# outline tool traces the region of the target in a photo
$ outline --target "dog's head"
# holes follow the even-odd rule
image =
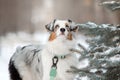
[[[72,32],[76,32],[78,30],[78,26],[75,26],[74,22],[73,22],[70,20],[57,20],[55,19],[54,21],[50,23],[45,26],[46,28],[51,34],[49,38],[49,41],[51,41],[59,37],[63,37],[69,40],[72,40]]]

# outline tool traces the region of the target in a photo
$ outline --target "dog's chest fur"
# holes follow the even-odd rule
[[[57,69],[57,75],[55,79],[56,80],[73,80],[73,75],[70,73],[65,72],[68,70],[70,70],[70,66],[76,65],[77,61],[77,60],[74,54],[69,51],[69,48],[70,50],[73,46],[73,41],[65,40],[57,39],[51,42],[48,42],[48,43],[45,48],[42,52],[41,57],[42,57],[43,71],[43,80],[49,80],[49,74],[52,64],[52,58],[55,56],[59,56],[66,55],[66,58],[62,59],[59,58],[58,60]]]

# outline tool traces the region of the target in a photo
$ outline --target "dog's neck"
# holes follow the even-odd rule
[[[47,45],[47,46],[49,53],[51,53],[55,55],[61,56],[62,55],[66,55],[71,53],[70,50],[74,45],[74,40],[70,40],[65,38],[64,36],[59,36],[61,37],[54,38],[54,36],[50,36],[51,38],[50,37]],[[54,33],[51,35],[56,35]]]

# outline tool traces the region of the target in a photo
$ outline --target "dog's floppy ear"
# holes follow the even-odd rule
[[[79,26],[77,26],[74,24],[76,23],[71,20],[69,18],[68,21],[70,24],[70,31],[76,32],[77,30],[78,32]]]
[[[55,18],[52,22],[46,25],[45,24],[45,28],[47,29],[47,31],[53,32],[54,30],[54,24],[56,20]]]
[[[70,29],[70,31],[77,32],[79,28],[79,26],[74,26],[74,27]]]

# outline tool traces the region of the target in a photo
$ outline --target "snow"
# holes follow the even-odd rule
[[[91,69],[90,72],[94,73],[98,71],[99,70],[95,68],[96,69]],[[104,73],[108,72],[107,71],[106,69],[98,69],[101,71]]]
[[[105,73],[108,71],[105,69],[101,69],[102,72]]]
[[[0,56],[0,79],[3,80],[9,80],[8,65],[7,66],[8,61],[4,58],[1,58]]]
[[[40,44],[44,45],[48,39],[49,33],[45,33],[35,32],[34,34],[30,34],[23,32],[18,32],[16,33],[9,33],[4,36],[0,36],[1,41],[0,42],[0,49],[1,47],[0,51],[1,49],[0,54],[0,80],[9,80],[8,64],[9,62],[10,57],[12,56],[18,46],[23,46],[33,44]],[[84,41],[88,38],[84,37],[86,36],[80,35],[75,39],[77,39],[77,43],[82,43],[82,45],[83,45],[87,48],[88,46],[86,42]],[[89,64],[87,59],[86,59],[82,61],[81,61],[79,68],[82,68],[88,66],[88,64]],[[87,77],[82,77],[81,80],[88,80]]]
[[[92,69],[89,71],[95,73],[97,70],[98,69]]]
[[[105,1],[107,2],[103,2],[103,4],[113,4],[117,1]]]
[[[91,80],[86,76],[82,76],[84,77],[80,77],[80,80]]]
[[[112,57],[110,57],[110,61],[115,62],[120,61],[120,54],[118,54]]]
[[[89,80],[91,79],[86,76],[79,77],[79,74],[78,76],[77,74],[76,79],[73,80]]]
[[[113,41],[115,41],[119,39],[119,36],[115,36],[113,39]]]
[[[88,23],[87,21],[87,25],[88,25],[92,28],[96,28],[98,26],[94,23],[89,21]]]
[[[85,68],[88,66],[89,66],[89,60],[87,59],[83,59],[85,60],[80,61],[78,68],[78,69]]]

